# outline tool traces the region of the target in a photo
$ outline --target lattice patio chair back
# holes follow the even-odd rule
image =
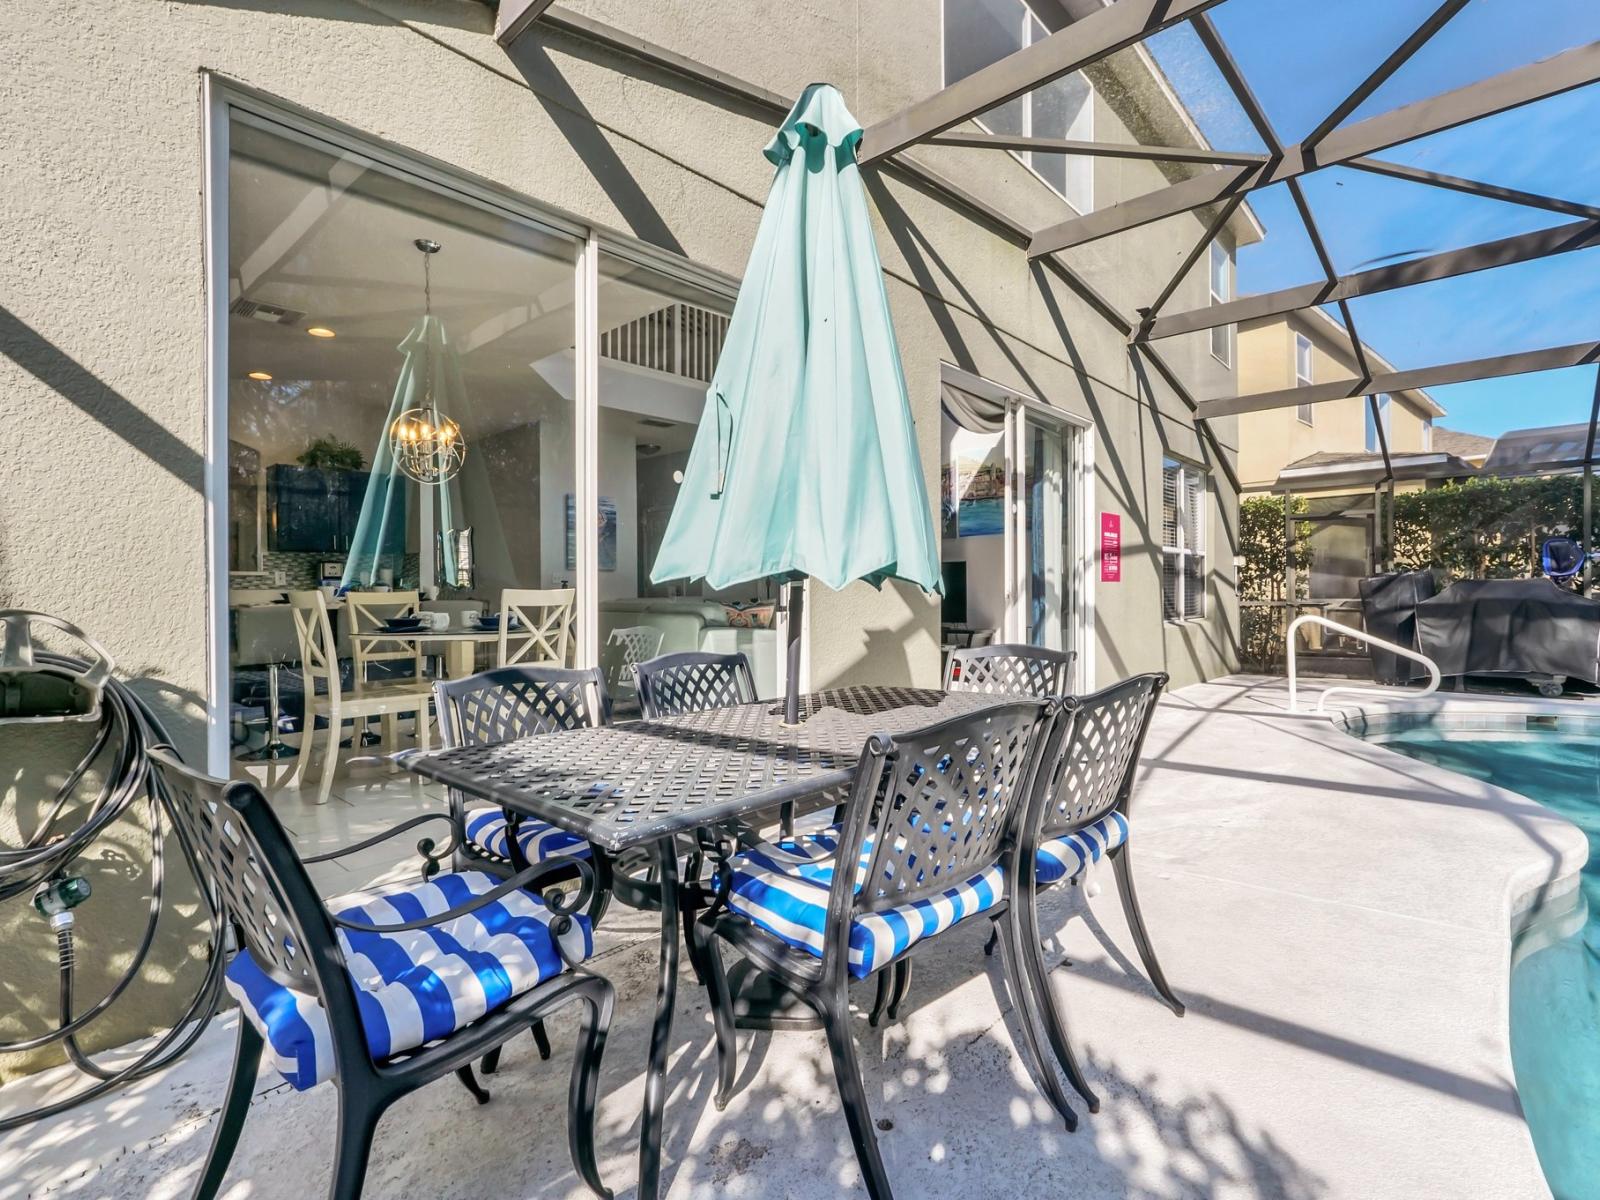
[[[697,651],[661,655],[636,666],[639,702],[642,715],[648,719],[681,715],[753,702],[757,699],[753,673],[747,656],[743,653],[719,654]]]
[[[494,745],[514,739],[565,730],[603,726],[610,721],[611,703],[601,670],[520,665],[490,669],[463,679],[435,682],[435,696],[444,748],[478,745]],[[492,870],[497,859],[519,870],[525,865],[516,831],[523,819],[502,810],[504,853],[484,855],[489,842],[468,836],[466,798],[453,787],[448,793],[452,821],[457,832],[458,865]]]
[[[1001,643],[953,650],[946,670],[945,689],[952,690],[1045,697],[1070,695],[1076,652],[1055,650],[1023,644]]]
[[[1033,835],[1039,842],[1061,837],[1093,824],[1115,809],[1126,819],[1136,776],[1139,756],[1152,718],[1169,677],[1162,672],[1134,676],[1071,702],[1070,722],[1063,722],[1048,774],[1040,790],[1041,806],[1031,823]]]
[[[822,972],[824,979],[845,979],[849,968],[851,926],[861,918],[936,898],[1006,863],[1027,810],[1059,706],[1053,702],[1021,701],[966,713],[916,733],[874,736],[865,746],[840,827],[837,862],[858,864],[859,871],[835,870],[829,897]]]
[[[497,663],[501,668],[520,664],[563,668],[567,666],[572,652],[576,589],[508,589],[502,590]]]

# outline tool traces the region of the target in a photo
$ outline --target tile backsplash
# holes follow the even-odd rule
[[[236,589],[299,589],[312,588],[318,585],[317,570],[322,562],[338,558],[335,554],[304,552],[284,552],[266,551],[262,557],[262,572],[230,573],[229,586]],[[419,570],[419,557],[414,554],[406,554],[397,572],[397,586],[416,580]],[[275,580],[278,572],[283,572],[284,581],[281,585]]]

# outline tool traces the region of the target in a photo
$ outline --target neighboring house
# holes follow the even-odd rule
[[[1461,459],[1475,468],[1483,468],[1497,445],[1496,438],[1454,430],[1435,424],[1433,432],[1433,448],[1438,452],[1450,454]]]
[[[1546,474],[1577,474],[1583,471],[1589,448],[1590,425],[1585,423],[1510,430],[1495,440],[1484,464],[1485,473],[1504,477]]]
[[[1458,471],[1446,448],[1434,443],[1434,422],[1445,410],[1423,390],[1378,394],[1376,420],[1365,396],[1240,415],[1240,484],[1244,491],[1282,490],[1283,485],[1298,484],[1300,489],[1343,486],[1376,472],[1374,483],[1384,477],[1382,450],[1385,439],[1396,478],[1422,479],[1432,470]],[[1241,325],[1238,332],[1238,371],[1241,394],[1270,391],[1361,376],[1345,328],[1319,309],[1309,309]],[[1363,349],[1372,372],[1394,369],[1368,346]]]

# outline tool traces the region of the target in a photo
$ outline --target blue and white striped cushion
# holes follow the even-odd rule
[[[1123,844],[1129,836],[1129,824],[1121,812],[1113,810],[1091,824],[1067,836],[1042,843],[1036,856],[1035,875],[1037,883],[1042,886],[1078,876],[1092,862],[1097,862],[1109,851]]]
[[[369,1052],[376,1062],[451,1034],[564,970],[550,927],[551,915],[537,896],[517,890],[468,915],[432,928],[383,934],[337,929],[354,990]],[[305,1090],[332,1077],[334,1067],[329,1019],[315,994],[285,987],[266,976],[247,950],[238,954],[225,972],[225,985],[266,1041],[264,1056],[294,1088]],[[328,902],[330,910],[343,917],[375,924],[403,923],[443,912],[491,890],[501,882],[482,872],[441,873],[429,882],[372,889]],[[579,914],[560,941],[573,959],[585,959],[593,952],[590,920]]]
[[[811,835],[753,846],[729,861],[734,872],[727,906],[787,943],[821,958],[823,951],[825,920],[839,830],[835,826]],[[851,922],[848,973],[862,979],[912,945],[994,905],[1003,894],[1003,873],[998,864],[937,895],[875,913],[860,914]],[[861,888],[870,855],[870,846],[858,861],[856,887]]]
[[[517,826],[517,841],[527,862],[534,866],[558,855],[589,857],[592,852],[589,844],[577,835],[532,818],[523,818]],[[502,859],[510,859],[507,829],[508,822],[503,810],[497,807],[484,807],[468,810],[464,822],[466,836],[472,844]]]

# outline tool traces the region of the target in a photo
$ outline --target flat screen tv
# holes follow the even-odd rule
[[[947,624],[967,624],[967,563],[963,561],[948,561],[942,563],[943,594],[941,608],[941,622]]]

